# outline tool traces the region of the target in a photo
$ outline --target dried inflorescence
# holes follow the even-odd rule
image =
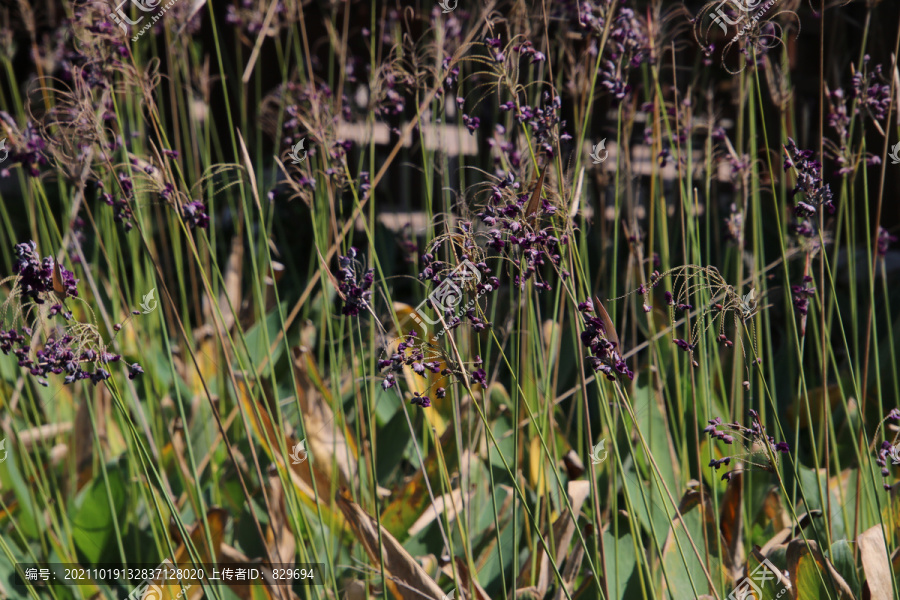
[[[718,332],[717,341],[728,348],[733,347],[733,343],[725,333],[726,316],[730,313],[743,355],[746,353],[740,333],[742,324],[749,324],[751,339],[751,350],[755,352],[755,329],[752,318],[759,310],[758,300],[755,289],[742,296],[735,287],[728,284],[716,268],[712,266],[685,265],[660,273],[654,270],[648,284],[642,284],[639,288],[620,298],[639,292],[644,298],[643,308],[646,313],[653,309],[650,304],[650,291],[660,285],[667,276],[673,276],[673,292],[665,291],[664,298],[672,313],[673,323],[675,312],[681,313],[693,310],[695,302],[706,302],[696,297],[700,294],[707,294],[711,300],[702,308],[697,316],[688,339],[675,338],[674,342],[678,347],[692,355],[699,343],[701,336],[718,321]]]
[[[3,305],[0,317],[0,351],[7,355],[12,354],[17,358],[18,366],[34,376],[39,384],[47,386],[46,376],[65,374],[64,385],[89,378],[95,385],[110,378],[105,366],[121,361],[121,356],[107,351],[94,325],[70,321],[73,317],[64,304],[65,298],[78,298],[77,281],[71,272],[56,263],[52,257],[39,258],[35,242],[31,241],[15,245],[15,257],[14,276],[0,283],[12,281],[12,290],[9,297]],[[144,372],[138,363],[129,366],[129,379]],[[49,320],[58,315],[68,322],[60,327]],[[41,348],[36,346],[45,335]],[[47,307],[48,300],[53,300],[52,306]]]
[[[742,452],[726,456],[720,459],[712,459],[708,466],[717,470],[723,466],[728,466],[732,462],[744,462],[757,468],[769,471],[774,471],[777,461],[777,453],[789,453],[790,448],[787,442],[776,442],[773,436],[768,436],[756,410],[749,410],[751,421],[750,426],[745,426],[738,422],[722,424],[722,419],[718,417],[708,421],[708,426],[703,429],[703,433],[708,433],[712,439],[716,439],[728,445],[738,444],[741,448]],[[721,478],[728,481],[736,473],[746,469],[742,467],[725,473]],[[720,431],[719,426],[724,427]]]
[[[789,9],[780,10],[779,0],[759,0],[751,6],[737,2],[727,4],[720,1],[708,2],[691,21],[694,28],[694,36],[707,58],[706,65],[711,64],[711,57],[716,49],[716,44],[722,45],[721,66],[731,74],[738,74],[749,66],[757,66],[763,64],[769,51],[784,43],[782,39],[789,26],[786,19],[793,19],[799,27],[799,16]],[[736,59],[739,67],[733,70],[730,64]]]

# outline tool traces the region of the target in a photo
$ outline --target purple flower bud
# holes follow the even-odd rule
[[[693,346],[685,340],[679,338],[674,340],[674,342],[678,347],[687,352],[691,352],[693,350]]]
[[[137,363],[132,363],[129,368],[129,379],[133,380],[138,376],[144,373],[144,371],[141,366]]]

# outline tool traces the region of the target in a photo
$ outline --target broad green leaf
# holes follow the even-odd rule
[[[641,567],[637,564],[636,556],[642,556],[643,550],[640,544],[635,545],[635,540],[631,534],[627,519],[619,517],[616,521],[617,528],[612,527],[603,533],[604,555],[608,591],[611,598],[615,600],[626,600],[640,593],[640,586],[638,569]]]
[[[829,558],[837,571],[848,584],[856,597],[860,597],[861,593],[860,582],[854,557],[854,550],[847,540],[839,540],[832,543],[829,555]]]
[[[98,475],[88,487],[78,494],[69,512],[73,540],[77,549],[82,553],[91,565],[110,558],[109,554],[116,548],[116,532],[114,528],[114,516],[117,521],[121,535],[125,534],[125,514],[127,491],[126,479],[121,469],[114,463],[107,466],[108,486],[98,471]]]
[[[682,498],[679,508],[684,520],[674,517],[663,551],[663,559],[666,577],[663,581],[663,587],[668,597],[674,600],[688,592],[691,598],[709,592],[709,582],[704,571],[704,566],[708,564],[713,584],[719,589],[724,578],[720,553],[720,541],[711,504],[708,495],[704,498],[706,505],[701,504],[698,492],[690,491]]]

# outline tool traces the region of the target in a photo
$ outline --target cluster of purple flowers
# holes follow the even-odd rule
[[[462,372],[448,366],[442,367],[442,355],[439,348],[424,341],[420,342],[416,331],[411,330],[403,337],[389,357],[377,360],[377,368],[381,371],[387,369],[381,384],[382,389],[386,390],[397,386],[397,376],[403,373],[403,367],[409,367],[415,375],[427,379],[429,374],[447,377],[452,375],[461,376]],[[484,387],[488,385],[483,359],[477,355],[467,372],[470,379]],[[425,408],[431,407],[430,387],[426,392],[413,391],[412,404]],[[446,397],[446,387],[436,387],[433,392],[435,398],[442,399]]]
[[[620,354],[616,344],[608,339],[606,328],[602,319],[594,316],[589,315],[594,312],[593,300],[589,300],[579,303],[577,308],[583,315],[585,328],[581,335],[581,341],[584,346],[590,349],[591,353],[588,360],[593,370],[604,374],[610,381],[614,381],[617,377],[626,377],[630,380],[634,379],[634,374],[629,368]]]
[[[415,374],[426,379],[427,373],[440,374],[445,376],[450,374],[451,370],[447,368],[441,370],[440,361],[434,360],[433,351],[426,358],[425,349],[426,345],[418,343],[416,331],[410,331],[398,345],[396,351],[388,358],[378,360],[377,365],[379,370],[389,369],[382,382],[382,389],[386,390],[394,387],[397,383],[396,374],[401,374],[404,366],[410,367]],[[413,395],[412,403],[423,408],[431,407],[431,398],[416,391]],[[436,398],[443,398],[446,394],[445,388],[439,387],[435,392]]]
[[[517,53],[524,58],[529,59],[531,64],[546,61],[546,56],[541,52],[536,49],[530,41],[526,40],[520,44],[514,45],[511,49],[512,51]]]
[[[444,311],[443,319],[448,331],[456,328],[463,323],[463,317],[467,318],[474,332],[481,332],[487,329],[492,324],[479,316],[474,301],[464,306],[465,311],[454,314],[452,309],[463,299],[460,295],[454,295],[456,302],[448,301],[452,306],[435,307],[430,297],[426,301],[427,306],[436,311],[439,307]],[[444,284],[462,289],[460,284],[465,285],[465,281],[459,281],[458,272],[450,264],[436,259],[433,253],[426,253],[422,255],[423,270],[418,275],[419,280],[433,282],[439,287]],[[476,283],[474,289],[478,297],[499,290],[500,281],[496,276],[491,276]],[[479,277],[492,273],[486,262],[473,263],[478,272]],[[463,255],[462,261],[471,261],[470,255]],[[461,224],[466,232],[471,225]],[[467,272],[467,276],[473,275]]]
[[[36,177],[40,176],[41,168],[47,165],[48,161],[44,153],[46,146],[46,142],[40,135],[37,128],[30,120],[26,125],[19,143],[14,147],[9,156],[11,163],[21,163],[26,172],[32,177]]]
[[[207,229],[209,225],[210,220],[203,202],[198,200],[182,204],[182,218],[190,229],[200,228]]]
[[[600,83],[615,99],[617,104],[625,99],[632,87],[627,83],[629,72],[650,59],[649,41],[644,29],[636,16],[634,11],[622,2],[618,6],[609,30],[608,47],[604,52],[608,53],[609,59],[604,60],[600,73]],[[590,54],[594,56],[600,51],[596,44],[603,34],[606,27],[611,4],[610,0],[579,1],[578,19],[581,30],[592,35]]]
[[[487,246],[502,254],[506,254],[518,268],[524,260],[523,274],[514,276],[514,284],[524,289],[526,282],[536,276],[540,267],[546,264],[546,258],[554,265],[560,265],[560,246],[569,243],[566,234],[560,238],[554,237],[552,227],[536,229],[535,215],[551,216],[557,213],[557,208],[545,199],[541,199],[541,208],[531,215],[526,214],[526,206],[530,199],[530,194],[526,193],[518,194],[514,178],[510,173],[509,177],[492,186],[491,200],[477,215],[481,221],[489,227],[487,235],[491,238]],[[535,286],[539,289],[550,291],[551,285],[544,281],[536,281]],[[560,271],[564,277],[568,275],[566,270]]]
[[[405,101],[405,90],[415,83],[409,74],[393,70],[389,70],[385,73],[383,84],[382,96],[375,106],[375,113],[382,117],[397,116],[403,114],[406,106]]]
[[[110,193],[104,193],[100,196],[104,203],[114,208],[114,221],[121,224],[126,232],[130,231],[133,227],[133,214],[127,200],[123,198],[115,199]]]
[[[114,219],[116,223],[120,223],[126,232],[133,230],[133,213],[130,207],[129,200],[134,198],[134,185],[132,180],[125,172],[119,172],[118,177],[119,187],[122,193],[122,197],[116,198],[111,194],[106,192],[102,193],[100,197],[104,203],[114,208]],[[96,181],[97,189],[104,189],[102,181]]]
[[[717,417],[708,421],[708,426],[703,429],[703,433],[708,433],[713,439],[717,439],[728,445],[733,445],[737,438],[742,445],[746,445],[748,451],[752,451],[754,446],[762,445],[767,464],[761,466],[768,470],[774,468],[768,455],[769,451],[773,452],[787,453],[791,450],[787,442],[776,442],[774,438],[766,433],[765,427],[761,425],[758,413],[751,409],[749,413],[752,419],[751,425],[747,427],[738,422],[729,423],[724,425],[731,433],[719,430],[717,426],[722,425],[722,419]],[[729,465],[733,460],[737,460],[745,456],[738,454],[724,457],[720,459],[712,459],[708,466],[717,470],[721,467]],[[730,480],[735,471],[729,471],[722,476],[722,480]]]
[[[340,268],[335,278],[339,281],[339,289],[343,298],[342,314],[346,316],[356,316],[368,306],[368,301],[372,293],[370,289],[374,280],[374,270],[370,269],[364,272],[362,279],[358,281],[355,270],[359,264],[357,260],[357,251],[356,247],[350,247],[347,256],[339,256]]]
[[[890,441],[884,440],[880,448],[875,463],[881,467],[881,476],[886,479],[890,476],[890,470],[888,467],[888,459],[894,465],[900,464],[900,444],[894,446]],[[885,420],[900,421],[900,409],[894,408],[888,414]],[[890,491],[892,487],[886,480],[883,484],[884,489]]]
[[[848,130],[851,118],[848,113],[846,98],[843,89],[839,88],[834,90],[829,91],[828,96],[830,107],[827,117],[829,126],[837,132],[842,140],[846,139],[849,134]]]
[[[886,254],[891,244],[898,241],[898,236],[892,235],[885,229],[879,225],[876,243],[876,252],[878,256],[884,257]]]
[[[679,338],[672,340],[679,348],[686,352],[692,353],[695,348],[695,345],[690,343],[686,340]]]
[[[791,198],[802,192],[803,197],[794,203],[794,215],[799,218],[808,218],[816,214],[818,206],[825,206],[832,214],[835,210],[833,203],[833,196],[829,185],[822,180],[822,164],[815,157],[815,153],[810,150],[800,150],[792,138],[788,138],[788,143],[786,147],[787,155],[784,162],[784,171],[794,167],[797,177],[797,183],[790,193]]]
[[[480,125],[480,117],[471,117],[466,114],[462,114],[462,120],[464,125],[469,132],[474,135]]]
[[[451,67],[452,56],[448,55],[445,55],[442,61],[442,67],[445,74],[444,83],[443,87],[438,89],[437,94],[438,96],[442,96],[445,92],[450,91],[457,82],[460,70],[459,67],[455,66]],[[458,98],[456,102],[460,102]]]
[[[572,136],[565,131],[566,122],[560,119],[559,112],[561,108],[561,98],[557,95],[552,95],[546,91],[542,94],[543,104],[534,108],[526,105],[521,105],[516,114],[516,119],[521,123],[527,123],[532,129],[532,133],[535,144],[540,148],[551,158],[555,155],[554,143],[558,134],[559,140],[566,141],[571,140]],[[501,109],[509,108],[509,104],[501,105]]]
[[[49,383],[43,378],[50,374],[60,375],[65,374],[64,385],[88,379],[95,385],[110,378],[110,374],[103,366],[121,361],[121,355],[87,349],[79,350],[76,346],[76,338],[70,335],[65,335],[57,339],[53,337],[48,338],[41,349],[35,352],[35,360],[29,357],[30,347],[26,342],[34,332],[26,326],[19,332],[14,328],[7,330],[0,329],[0,350],[6,355],[13,354],[18,360],[18,366],[26,370],[37,379],[38,383],[46,387]],[[133,363],[129,368],[129,379],[133,379],[144,372],[139,363]],[[89,372],[84,366],[93,365],[93,372]]]
[[[6,355],[12,354],[17,358],[19,366],[37,378],[38,383],[44,386],[49,385],[44,378],[49,374],[65,374],[64,384],[89,378],[95,385],[111,377],[103,365],[120,361],[122,356],[104,351],[97,351],[84,346],[83,339],[65,332],[58,337],[51,335],[31,357],[32,348],[29,341],[34,339],[34,328],[25,326],[19,329],[14,326],[6,330],[0,322],[0,350]],[[41,296],[50,292],[61,293],[53,285],[54,260],[51,256],[40,260],[33,241],[18,244],[14,247],[16,283],[22,297],[37,304],[44,304],[46,299]],[[77,280],[72,273],[59,265],[60,281],[56,282],[63,287],[63,296],[78,297]],[[49,315],[63,314],[67,320],[72,317],[61,304],[55,304],[49,311]],[[131,379],[144,372],[138,363],[134,363],[129,368]],[[85,365],[94,365],[93,373],[85,370]]]
[[[637,67],[647,59],[649,43],[643,28],[637,19],[634,10],[627,6],[627,2],[620,2],[613,20],[610,30],[608,43],[611,44],[611,57],[614,61],[625,57],[631,67]],[[595,36],[601,36],[606,26],[606,16],[612,3],[608,0],[584,0],[579,3],[578,20],[582,30],[591,33]]]
[[[812,276],[806,275],[802,279],[802,285],[795,284],[791,286],[794,306],[798,313],[803,316],[807,315],[809,310],[810,300],[815,294],[815,288],[809,285],[813,280]]]
[[[54,291],[53,282],[54,259],[49,256],[41,260],[36,251],[36,245],[34,241],[16,244],[14,248],[15,261],[13,269],[17,277],[17,285],[21,291],[22,296],[33,301],[37,304],[44,304],[44,299],[41,295]],[[66,296],[78,296],[78,291],[76,285],[78,281],[70,271],[60,265],[59,270]],[[56,310],[51,312],[59,312],[60,306]]]
[[[677,302],[674,295],[668,291],[664,291],[664,297],[667,305],[673,307],[675,311],[680,312],[689,311],[693,309],[693,305]],[[654,272],[651,279],[650,289],[651,288],[655,287],[661,283],[662,279],[658,272]],[[644,293],[648,288],[647,286],[641,285],[638,290],[639,292]],[[645,312],[649,312],[646,308],[645,306]]]
[[[875,121],[883,121],[887,118],[887,114],[891,104],[891,92],[890,85],[883,83],[882,66],[878,65],[865,77],[865,70],[855,73],[852,80],[853,92],[853,97],[858,103],[856,108],[857,113],[865,109]],[[870,59],[869,55],[865,55],[863,60],[866,67]]]
[[[487,36],[484,41],[494,61],[501,64],[505,59],[505,56],[502,50],[502,45],[500,36],[494,38]]]

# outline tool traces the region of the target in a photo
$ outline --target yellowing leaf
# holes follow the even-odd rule
[[[351,500],[346,492],[342,491],[336,498],[338,505],[370,559],[371,568],[380,570],[380,566],[383,560],[385,571],[391,575],[392,580],[387,580],[388,588],[396,598],[407,600],[420,600],[424,598],[443,598],[444,592],[393,536],[387,530],[378,526],[377,521]]]

